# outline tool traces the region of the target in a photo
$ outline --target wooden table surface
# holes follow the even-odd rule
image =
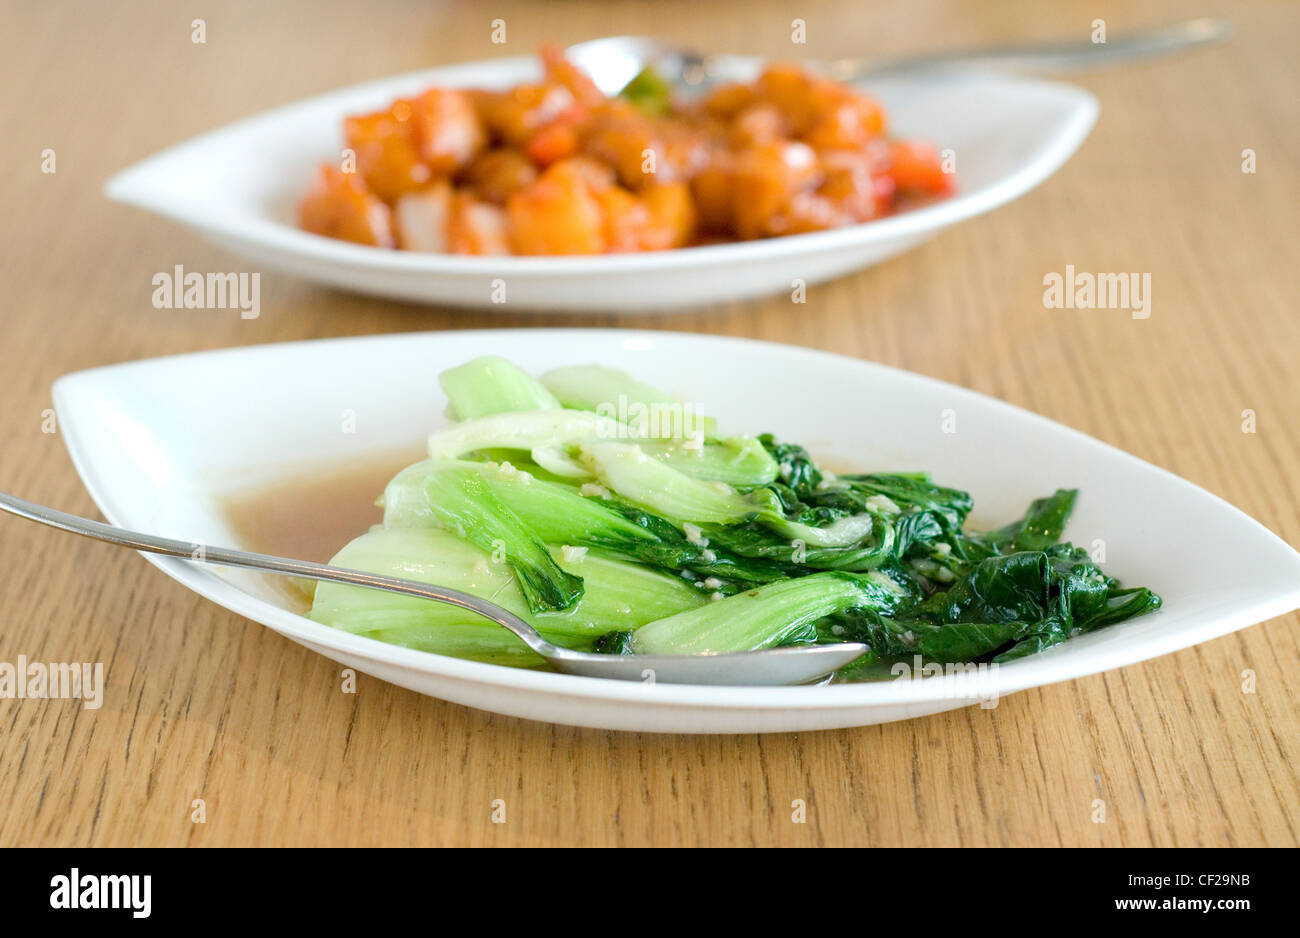
[[[1233,19],[1238,35],[1228,47],[1079,79],[1103,104],[1099,125],[1066,168],[1031,194],[883,266],[812,289],[802,307],[782,297],[641,320],[649,328],[752,336],[856,355],[955,382],[1034,410],[1175,472],[1247,511],[1292,544],[1300,543],[1300,426],[1298,280],[1300,9],[1283,2],[866,3],[638,2],[463,3],[249,3],[8,4],[0,40],[3,175],[0,256],[6,330],[0,353],[0,488],[80,513],[95,513],[57,434],[41,432],[52,380],[70,370],[161,354],[320,336],[492,326],[618,325],[622,320],[455,312],[339,294],[275,272],[262,276],[262,315],[153,309],[151,278],[156,271],[250,269],[171,224],[104,200],[104,178],[143,155],[243,116],[337,86],[432,64],[529,51],[541,40],[651,31],[699,45],[812,58],[1088,34],[1097,18],[1119,31],[1216,11]],[[134,555],[0,518],[0,660],[104,661],[105,704],[91,712],[75,701],[0,700],[0,845],[1295,845],[1300,837],[1300,650],[1294,614],[1158,660],[930,718],[851,730],[771,736],[673,737],[584,730],[505,718],[423,697],[363,676],[355,696],[338,692],[338,665],[195,596]],[[1150,272],[1152,312],[1144,322],[1117,311],[1044,309],[1042,277],[1069,264],[1080,270]],[[793,17],[807,20],[807,46],[790,45]],[[507,21],[507,46],[489,42],[493,17]],[[206,44],[191,42],[191,19],[206,16]],[[496,798],[507,802],[507,823],[491,823]],[[793,800],[806,801],[807,823],[792,823]],[[56,173],[41,172],[43,150],[56,151]],[[1256,173],[1242,172],[1244,149],[1256,151]],[[1256,414],[1257,433],[1242,433],[1243,410]],[[193,800],[205,801],[205,824],[191,821]],[[1243,693],[1245,670],[1256,673],[1256,693]]]

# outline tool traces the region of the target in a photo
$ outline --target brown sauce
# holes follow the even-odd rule
[[[314,473],[291,476],[236,492],[222,499],[222,511],[241,549],[326,563],[345,545],[382,521],[383,511],[374,504],[389,480],[403,468],[425,457],[421,447],[381,453],[326,467]]]

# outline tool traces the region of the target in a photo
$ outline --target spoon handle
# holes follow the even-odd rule
[[[1105,41],[1073,40],[966,49],[881,61],[850,59],[830,63],[830,73],[840,81],[917,72],[940,71],[949,67],[998,69],[1045,74],[1058,74],[1133,62],[1164,56],[1195,47],[1227,41],[1233,33],[1230,24],[1221,19],[1199,18],[1175,24],[1109,38]]]
[[[500,606],[465,592],[409,580],[306,561],[212,546],[138,532],[70,514],[0,492],[0,510],[61,530],[135,550],[182,558],[189,561],[252,569],[272,573],[388,591],[452,605],[478,614],[508,629],[544,657],[554,656],[560,650],[544,639],[527,622]]]
[[[318,563],[207,545],[138,532],[73,515],[0,492],[0,510],[64,531],[132,549],[206,563],[243,568],[393,592],[452,605],[477,614],[509,630],[554,667],[565,673],[643,682],[648,674],[664,683],[687,683],[720,685],[801,683],[832,673],[868,652],[866,644],[848,642],[709,655],[614,655],[572,651],[548,643],[528,622],[494,603],[454,589]]]

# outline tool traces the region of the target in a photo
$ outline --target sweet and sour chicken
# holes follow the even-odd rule
[[[657,250],[802,233],[866,222],[953,191],[954,178],[934,146],[890,137],[881,105],[860,91],[791,65],[771,64],[754,82],[726,84],[693,101],[671,101],[662,82],[645,72],[619,97],[608,98],[552,44],[542,48],[544,80],[501,91],[436,87],[377,112],[344,120],[345,160],[323,166],[299,207],[300,226],[307,231],[360,244],[416,251],[476,255],[578,255]]]

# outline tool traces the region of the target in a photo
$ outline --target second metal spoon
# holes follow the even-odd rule
[[[1226,40],[1232,36],[1231,25],[1220,19],[1200,18],[1108,38],[1103,42],[1091,38],[951,50],[882,60],[861,58],[843,59],[825,63],[826,71],[836,80],[849,81],[906,74],[933,73],[956,69],[992,69],[1044,74],[1058,74],[1151,59]],[[614,36],[578,43],[566,49],[566,57],[589,74],[605,94],[617,94],[643,67],[652,66],[661,77],[685,92],[698,93],[727,78],[728,64],[735,56],[705,55],[661,40],[629,36]]]

